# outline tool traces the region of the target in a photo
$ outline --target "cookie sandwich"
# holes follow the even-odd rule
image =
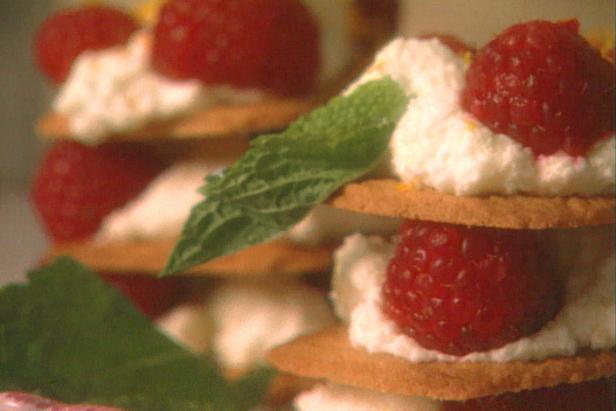
[[[394,40],[377,55],[374,65],[359,82],[388,75],[413,96],[390,140],[392,180],[369,180],[348,185],[330,199],[331,204],[351,210],[407,218],[395,238],[351,236],[337,252],[331,296],[343,326],[298,339],[269,353],[270,362],[281,369],[329,382],[297,397],[295,407],[302,410],[381,407],[385,409],[484,410],[609,409],[613,408],[614,289],[614,186],[613,65],[577,34],[577,22],[532,21],[511,26],[478,51],[461,57],[437,39]]]

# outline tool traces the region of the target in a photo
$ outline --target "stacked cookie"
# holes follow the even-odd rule
[[[51,112],[41,117],[37,125],[40,135],[51,140],[73,140],[89,144],[115,143],[142,153],[160,169],[166,169],[132,195],[132,203],[116,205],[91,232],[54,244],[48,255],[68,254],[98,270],[160,272],[190,207],[200,198],[196,192],[207,174],[215,173],[238,158],[247,149],[249,138],[257,134],[282,128],[338,90],[382,36],[382,32],[357,34],[365,19],[391,19],[390,15],[366,15],[363,5],[339,4],[333,9],[316,0],[295,12],[300,17],[286,16],[291,22],[293,18],[307,20],[309,42],[302,45],[306,55],[296,57],[310,60],[309,75],[281,67],[278,76],[286,79],[289,90],[273,90],[268,86],[239,86],[234,89],[217,85],[228,80],[212,80],[207,87],[193,79],[182,79],[190,73],[167,73],[158,67],[173,64],[165,61],[180,57],[163,55],[166,31],[183,28],[164,27],[163,18],[148,12],[145,28],[138,28],[129,16],[116,16],[112,11],[84,14],[81,18],[122,27],[124,44],[101,51],[85,53],[74,61],[66,62],[59,92]],[[329,264],[330,245],[314,246],[317,240],[312,238],[301,244],[281,240],[199,268],[192,272],[245,273],[282,272],[299,273],[324,270]],[[37,36],[41,49],[49,49],[46,38],[53,40],[54,22],[47,21]],[[293,76],[308,76],[309,92],[292,90],[296,82]],[[55,54],[48,50],[36,54],[43,67],[56,65],[45,63],[46,56]],[[174,64],[194,65],[202,64],[198,56]],[[187,30],[198,30],[200,22],[183,21]],[[55,18],[58,25],[73,18],[66,13]],[[169,20],[179,12],[169,5],[166,12]],[[290,43],[279,47],[299,48]],[[84,43],[83,48],[96,47]],[[209,34],[224,36],[225,32]]]
[[[37,35],[35,53],[40,69],[60,86],[51,111],[40,118],[36,130],[54,144],[41,163],[33,188],[33,202],[53,243],[46,258],[68,255],[96,271],[127,294],[147,314],[158,319],[160,327],[196,352],[214,351],[219,361],[233,376],[253,367],[267,347],[334,321],[321,291],[304,283],[300,276],[328,271],[334,246],[348,230],[339,224],[342,218],[351,221],[344,213],[323,207],[282,237],[181,273],[184,278],[159,280],[154,278],[162,269],[191,207],[203,197],[198,192],[206,176],[217,173],[244,153],[252,136],[282,128],[338,91],[363,60],[393,27],[380,23],[377,30],[366,29],[366,21],[390,21],[395,8],[367,8],[363,2],[279,1],[251,2],[153,1],[131,15],[101,6],[62,11],[44,22]],[[380,232],[389,224],[381,219],[367,225]],[[169,307],[187,299],[182,305],[160,317]],[[205,284],[196,277],[216,278]],[[230,337],[244,344],[229,345]],[[258,303],[262,311],[254,311],[252,304]],[[283,284],[271,279],[284,276]]]
[[[336,252],[331,298],[343,325],[297,339],[270,352],[269,362],[284,372],[327,381],[295,399],[296,410],[362,409],[415,410],[613,410],[614,331],[614,94],[613,63],[606,60],[577,34],[577,22],[533,21],[510,27],[477,52],[448,38],[396,40],[382,50],[359,83],[388,75],[413,97],[391,138],[389,165],[397,179],[367,180],[347,185],[329,200],[333,206],[362,213],[405,218],[397,236],[389,238],[352,235]],[[542,107],[540,116],[532,107]]]

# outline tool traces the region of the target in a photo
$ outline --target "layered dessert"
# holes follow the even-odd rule
[[[322,206],[296,227],[273,241],[190,270],[192,278],[156,279],[191,209],[203,198],[199,191],[207,176],[215,176],[247,150],[251,135],[281,128],[336,89],[338,81],[357,63],[363,49],[358,48],[348,24],[353,2],[287,1],[241,1],[175,0],[147,4],[136,16],[105,7],[88,7],[60,12],[43,23],[36,37],[35,52],[40,69],[60,87],[53,103],[53,113],[41,119],[39,130],[45,137],[60,138],[43,157],[33,183],[32,198],[45,229],[54,244],[47,258],[68,254],[98,272],[104,280],[119,289],[152,319],[157,319],[158,327],[194,353],[215,359],[232,378],[260,367],[263,353],[275,345],[332,324],[334,317],[323,292],[307,285],[301,275],[322,273],[330,269],[332,246],[359,227],[351,213]],[[367,218],[365,232],[391,232],[397,224],[396,219]],[[287,383],[275,383],[278,397],[297,382],[289,377]],[[283,284],[272,281],[273,276],[289,277]],[[219,277],[210,281],[198,277]]]
[[[37,35],[35,51],[41,69],[53,80],[61,83],[54,106],[70,118],[70,131],[64,136],[84,142],[99,144],[118,134],[137,129],[146,140],[128,150],[140,151],[158,175],[140,183],[139,188],[112,200],[98,211],[87,210],[88,205],[59,192],[52,193],[65,211],[89,226],[84,232],[55,236],[51,227],[47,229],[56,244],[49,256],[69,254],[97,270],[129,272],[140,271],[159,272],[189,210],[201,198],[197,192],[207,174],[216,174],[248,148],[246,135],[263,130],[257,123],[279,117],[268,102],[268,96],[305,95],[340,76],[352,62],[357,52],[348,23],[352,2],[337,2],[332,8],[319,1],[295,2],[242,3],[242,7],[214,5],[207,1],[145,3],[136,13],[138,19],[119,11],[102,7],[91,7],[61,12],[44,22]],[[220,273],[322,272],[330,263],[331,242],[351,232],[339,222],[345,213],[324,209],[318,210],[285,238],[201,270]],[[200,139],[209,132],[202,130],[191,136],[199,139],[162,143],[154,140],[167,137],[165,125],[146,126],[149,122],[180,116],[192,111],[199,105],[212,121],[205,123],[219,129],[215,136],[226,138]],[[46,225],[70,227],[74,222],[58,216],[58,204],[44,199],[36,202]],[[262,112],[249,122],[236,113],[215,111],[230,102],[237,110],[248,97]],[[250,39],[228,28],[225,22],[240,23],[253,30]],[[61,171],[53,183],[50,178],[40,183],[41,191],[63,184]],[[177,44],[167,45],[173,32],[192,33]],[[65,185],[61,192],[85,191],[85,187]],[[275,129],[285,125],[293,118],[285,115],[280,124],[267,126]],[[285,63],[274,64],[284,50],[292,50],[292,56],[285,52]],[[219,59],[207,58],[199,50],[221,54]],[[276,34],[283,22],[291,28],[282,36]],[[254,25],[263,16],[267,17],[268,25]],[[234,130],[232,123],[240,120],[243,130]],[[213,27],[207,19],[221,18]],[[107,171],[102,170],[90,178],[99,178]],[[362,12],[378,14],[379,7]],[[247,59],[240,65],[236,62],[242,55]],[[205,47],[217,38],[216,47]],[[124,185],[132,171],[127,170]],[[124,147],[115,147],[111,150],[122,151]],[[258,14],[250,11],[258,5]],[[109,27],[102,33],[97,27]],[[77,41],[79,29],[83,38]]]
[[[343,326],[298,339],[269,353],[270,362],[284,371],[329,381],[298,396],[294,407],[301,410],[361,409],[462,410],[613,410],[614,286],[614,120],[614,67],[577,33],[577,22],[533,21],[511,26],[478,51],[445,37],[394,40],[377,55],[375,62],[358,83],[390,75],[412,98],[393,132],[385,165],[391,169],[391,180],[369,180],[348,185],[331,200],[333,205],[362,212],[407,218],[396,236],[387,238],[353,235],[336,251],[331,297]]]
[[[366,51],[354,41],[350,23],[354,4],[350,1],[335,2],[330,5],[320,1],[225,2],[176,1],[155,3],[162,7],[159,13],[149,11],[145,26],[124,13],[101,7],[67,11],[48,19],[40,28],[35,43],[37,61],[43,72],[61,87],[53,104],[53,113],[41,119],[38,130],[45,136],[76,139],[88,143],[99,143],[110,138],[133,139],[214,137],[276,130],[309,109],[323,96],[336,91],[337,83]],[[106,31],[83,28],[106,26]]]

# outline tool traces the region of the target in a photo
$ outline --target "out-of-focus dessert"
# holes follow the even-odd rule
[[[62,84],[53,106],[54,114],[43,117],[39,123],[39,131],[46,136],[78,139],[93,144],[119,135],[119,139],[194,138],[249,134],[281,128],[339,87],[338,83],[375,44],[367,45],[355,40],[349,22],[356,7],[351,0],[329,4],[319,1],[270,1],[231,2],[183,1],[166,2],[158,14],[150,12],[149,24],[141,27],[129,16],[116,12],[111,18],[109,9],[96,7],[83,11],[68,11],[47,20],[39,31],[35,48],[40,66],[53,80]],[[97,20],[118,29],[102,31],[83,27],[97,26]],[[371,16],[375,21],[386,18],[376,13],[377,9]],[[80,44],[74,38],[80,29]],[[357,14],[365,17],[366,11],[360,10]],[[395,30],[392,23],[387,32]]]

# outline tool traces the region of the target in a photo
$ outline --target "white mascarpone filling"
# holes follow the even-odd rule
[[[197,191],[204,183],[205,176],[220,171],[226,164],[222,163],[200,162],[193,161],[175,164],[152,181],[144,191],[134,200],[123,207],[114,211],[103,220],[96,238],[100,242],[139,239],[155,239],[178,236],[189,215],[191,208],[204,198]],[[299,223],[282,236],[296,243],[307,245],[316,245],[331,241],[339,240],[350,233],[357,232],[372,234],[387,234],[395,232],[400,223],[399,219],[359,214],[334,208],[324,205],[318,205]]]
[[[191,208],[204,198],[197,190],[204,184],[205,176],[221,171],[226,164],[218,163],[191,161],[187,161],[174,164],[154,179],[138,197],[122,207],[113,211],[104,219],[96,236],[97,240],[104,242],[138,239],[154,239],[178,236],[184,223],[188,218]]]
[[[555,318],[534,334],[493,350],[471,353],[462,357],[458,357],[423,348],[411,338],[399,332],[395,324],[381,312],[381,290],[388,261],[393,256],[395,245],[377,237],[367,237],[357,234],[348,237],[335,254],[335,268],[331,295],[337,314],[349,324],[349,337],[353,345],[363,347],[370,352],[386,352],[414,362],[435,361],[485,361],[540,360],[548,357],[575,354],[580,348],[599,350],[614,348],[615,337],[616,309],[614,301],[614,239],[613,226],[586,229],[546,231],[544,240],[553,246],[559,259],[555,268],[567,277],[562,309]]]
[[[465,65],[463,59],[437,40],[396,39],[379,52],[370,68],[353,86],[388,75],[400,84],[407,94],[413,96],[392,137],[391,144],[391,167],[395,175],[405,182],[420,180],[425,186],[444,192],[459,195],[505,194],[526,193],[540,195],[598,195],[614,192],[615,170],[615,137],[599,141],[585,157],[572,157],[563,152],[535,158],[531,150],[504,134],[495,134],[463,109],[459,103],[459,96],[465,84]]]
[[[102,142],[109,133],[130,131],[140,127],[153,120],[165,120],[197,108],[203,108],[225,102],[253,102],[263,98],[263,93],[249,89],[237,89],[227,86],[204,86],[196,80],[175,81],[158,74],[150,68],[149,59],[152,39],[149,31],[141,30],[133,35],[127,44],[99,51],[91,51],[82,53],[73,64],[68,78],[61,88],[53,104],[54,110],[69,117],[69,128],[75,139],[91,144]]]
[[[316,290],[297,282],[247,281],[228,281],[214,289],[201,304],[189,303],[175,308],[157,321],[157,326],[168,336],[194,353],[203,354],[210,350],[214,353],[218,362],[227,369],[244,370],[248,369],[260,361],[268,350],[301,335],[311,333],[333,324],[336,320],[325,295]]]
[[[441,402],[425,398],[404,396],[383,393],[330,383],[321,383],[307,391],[300,393],[295,399],[293,404],[296,411],[439,411],[441,407]]]
[[[215,331],[212,343],[213,350],[219,362],[226,368],[245,369],[262,359],[266,352],[278,345],[285,343],[298,336],[314,332],[335,322],[335,317],[327,301],[327,297],[314,289],[296,282],[277,282],[253,281],[236,282],[230,281],[215,290],[206,302],[213,321]]]

